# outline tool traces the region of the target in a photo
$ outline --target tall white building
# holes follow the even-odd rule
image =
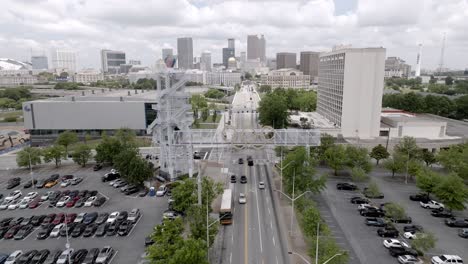
[[[370,138],[379,136],[380,124],[380,116],[382,105],[382,98],[384,82],[384,71],[386,50],[383,48],[346,48],[320,54],[319,67],[318,90],[317,112],[342,129],[341,132],[344,137],[349,137]]]
[[[211,61],[211,53],[209,52],[203,52],[201,55],[200,65],[200,69],[203,71],[211,71],[212,66]]]
[[[177,44],[178,68],[181,69],[190,69],[194,68],[193,61],[193,41],[191,37],[185,37],[183,38],[178,38],[177,40]]]
[[[76,70],[76,53],[71,51],[61,50],[56,49],[51,52],[51,61],[54,68],[57,69],[67,70],[71,72],[75,72]]]
[[[116,74],[120,73],[120,65],[125,64],[126,64],[126,56],[125,52],[121,51],[107,50],[101,50],[101,58],[102,72],[106,74]]]

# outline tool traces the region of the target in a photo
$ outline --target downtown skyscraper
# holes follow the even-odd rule
[[[264,35],[248,35],[247,38],[247,59],[250,60],[256,60],[258,59],[262,62],[266,63],[266,41]]]
[[[177,41],[177,48],[178,68],[181,69],[192,69],[193,67],[193,42],[191,37],[186,37],[182,38],[178,38]]]

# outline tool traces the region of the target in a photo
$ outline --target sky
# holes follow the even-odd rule
[[[221,62],[221,49],[227,46],[227,38],[236,38],[236,56],[246,49],[247,34],[263,34],[267,42],[267,57],[273,58],[277,52],[328,51],[335,45],[350,44],[354,47],[385,47],[389,56],[398,56],[414,67],[419,43],[423,43],[422,68],[435,69],[440,62],[443,33],[446,34],[444,66],[453,69],[464,69],[468,67],[468,0],[265,0],[237,0],[233,1],[213,0],[0,0],[0,56],[29,62],[31,54],[46,54],[56,48],[76,51],[78,68],[100,68],[100,49],[122,50],[126,52],[127,58],[141,60],[144,65],[152,66],[160,58],[162,48],[173,48],[176,54],[176,37],[192,36],[194,45],[194,56],[200,56],[202,51],[212,52],[212,62]]]

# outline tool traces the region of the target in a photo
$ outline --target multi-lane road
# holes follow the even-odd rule
[[[241,149],[235,149],[230,152],[228,164],[229,174],[237,175],[237,183],[229,183],[229,188],[233,190],[234,205],[233,210],[233,224],[224,227],[222,263],[242,263],[246,264],[263,263],[289,263],[285,240],[282,238],[273,201],[273,189],[271,168],[264,162],[267,158],[267,153],[265,149],[258,149],[246,147]],[[232,114],[231,125],[241,129],[250,129],[258,127],[256,108],[260,99],[252,87],[244,86],[237,92],[232,105]],[[238,204],[239,193],[244,193],[247,198],[247,204]],[[254,166],[247,166],[246,156],[251,156],[254,160]],[[239,180],[242,175],[247,176],[247,183],[241,184]],[[264,181],[266,188],[261,190],[258,186],[260,181]],[[238,163],[239,158],[245,160],[243,164]]]

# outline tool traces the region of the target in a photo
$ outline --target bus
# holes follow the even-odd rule
[[[219,215],[221,224],[226,225],[232,224],[232,190],[230,189],[225,189],[222,197],[222,201]]]

